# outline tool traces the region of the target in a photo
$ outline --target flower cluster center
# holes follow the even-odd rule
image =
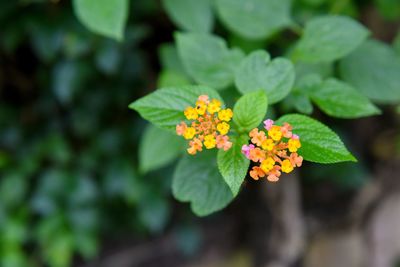
[[[269,119],[264,122],[264,127],[266,131],[255,128],[249,133],[251,140],[251,144],[242,146],[242,152],[247,158],[256,163],[261,163],[257,166],[254,166],[250,172],[251,177],[256,180],[266,176],[269,181],[274,182],[278,181],[281,174],[281,172],[288,173],[292,172],[295,167],[301,167],[303,159],[297,152],[301,145],[299,136],[292,133],[292,126],[286,122],[283,126],[274,125],[274,121]]]
[[[229,141],[228,133],[230,129],[229,121],[232,119],[233,113],[231,109],[222,109],[222,103],[217,99],[211,99],[211,101],[207,95],[200,95],[198,98],[194,107],[190,106],[185,109],[184,114],[187,120],[192,121],[188,124],[183,121],[176,126],[176,133],[189,141],[189,147],[186,152],[194,156],[198,151],[202,151],[203,146],[207,149],[211,149],[216,147],[219,149],[227,150],[232,147],[232,142]]]

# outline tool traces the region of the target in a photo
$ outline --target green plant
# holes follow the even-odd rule
[[[231,108],[234,104],[232,129],[229,135],[232,146],[229,150],[216,153],[209,152],[197,155],[183,155],[176,167],[173,182],[173,194],[179,201],[190,202],[194,212],[199,215],[207,215],[223,208],[236,197],[245,178],[250,161],[242,154],[241,147],[249,142],[248,132],[262,123],[268,110],[273,110],[275,114],[284,113],[277,120],[278,124],[288,123],[293,126],[293,133],[300,136],[301,144],[298,154],[308,161],[327,164],[356,160],[339,138],[329,127],[307,116],[312,113],[315,105],[328,116],[345,119],[351,119],[381,114],[380,109],[373,103],[384,104],[398,103],[400,99],[399,81],[400,63],[391,47],[370,37],[369,30],[350,16],[327,14],[316,15],[305,20],[304,27],[296,22],[295,14],[291,14],[292,1],[254,0],[249,1],[229,0],[203,1],[165,0],[163,4],[171,18],[182,31],[174,34],[175,43],[161,48],[161,61],[163,65],[159,81],[160,89],[132,103],[130,107],[159,128],[158,136],[169,135],[180,122],[185,120],[184,111],[195,103],[200,94],[226,101]],[[166,139],[164,145],[144,147],[144,150],[154,150],[154,156],[158,149],[175,151],[176,144]],[[227,40],[212,33],[215,18],[219,19],[225,27],[223,33]],[[267,48],[278,46],[278,57],[272,57]],[[283,35],[288,30],[294,34]],[[279,47],[283,40],[287,45]],[[291,114],[295,111],[306,114]],[[200,84],[195,87],[188,84]]]

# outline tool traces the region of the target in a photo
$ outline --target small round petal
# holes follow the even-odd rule
[[[291,162],[289,161],[291,160],[286,159],[284,160],[283,160],[281,164],[281,168],[282,172],[288,173],[292,172],[294,168]]]
[[[213,114],[220,111],[221,107],[221,103],[220,101],[216,99],[212,99],[208,106],[207,111],[211,114]]]
[[[231,109],[227,108],[229,109],[220,110],[218,113],[218,118],[223,121],[229,122],[232,118],[233,117],[233,113]]]
[[[264,150],[271,151],[274,149],[275,145],[273,140],[271,139],[267,139],[263,141],[261,145],[261,146]]]
[[[177,135],[182,136],[187,128],[187,126],[185,122],[181,122],[180,124],[176,125],[176,131]]]
[[[251,177],[255,180],[259,180],[259,178],[265,177],[265,173],[263,171],[260,167],[254,166],[250,172],[251,173],[249,173]]]
[[[191,127],[188,127],[183,134],[183,137],[186,139],[191,139],[195,136],[196,132],[195,128]]]
[[[230,127],[228,123],[224,122],[222,122],[217,125],[217,129],[221,135],[226,135],[229,131]]]
[[[264,124],[264,128],[267,130],[271,130],[269,129],[273,126],[274,122],[273,120],[269,119],[268,119],[263,122]]]
[[[209,103],[209,99],[208,95],[201,95],[198,97],[198,101],[201,101],[207,104]]]
[[[288,144],[288,148],[290,152],[297,152],[297,150],[301,147],[301,143],[300,143],[299,139],[289,139]]]
[[[270,130],[268,130],[268,136],[274,140],[275,141],[279,141],[282,137],[281,127],[279,126],[272,126]]]
[[[267,173],[273,169],[275,162],[275,160],[271,157],[270,157],[266,158],[266,159],[262,161],[260,166],[262,170],[266,173]]]
[[[185,117],[189,120],[194,120],[198,118],[198,114],[195,108],[191,107],[187,107],[184,112]]]

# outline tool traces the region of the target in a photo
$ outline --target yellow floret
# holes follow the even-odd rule
[[[263,160],[260,166],[261,169],[266,173],[267,173],[272,170],[275,163],[276,162],[272,159],[274,158],[268,157],[267,159]]]
[[[192,139],[194,136],[196,132],[195,128],[192,127],[188,127],[183,134],[183,137],[186,139]]]
[[[263,141],[261,145],[264,150],[271,151],[273,150],[275,145],[273,140],[271,139],[267,139]]]
[[[288,159],[284,159],[286,160],[283,160],[281,164],[281,168],[282,172],[289,173],[294,169],[292,164],[291,163]]]
[[[220,111],[221,107],[221,103],[220,101],[216,99],[212,99],[212,100],[209,104],[207,110],[210,114],[213,114],[219,111]]]
[[[184,112],[185,117],[189,120],[194,120],[198,118],[198,113],[195,108],[191,107],[187,107]]]
[[[268,132],[268,136],[272,138],[275,141],[279,141],[282,137],[282,133],[280,129],[280,126],[272,126],[270,130]]]
[[[299,140],[297,139],[290,139],[288,142],[288,148],[290,152],[297,152],[297,151],[301,146],[301,144]]]
[[[223,121],[229,122],[232,118],[233,114],[232,110],[228,108],[229,109],[224,109],[219,111],[218,116],[219,119]]]
[[[225,122],[220,122],[222,123],[217,124],[217,129],[220,133],[221,135],[225,135],[229,132],[230,126],[229,124]]]
[[[198,100],[196,103],[196,110],[199,115],[204,115],[207,109],[207,106],[205,102],[203,101]]]
[[[215,147],[216,145],[216,140],[214,136],[212,135],[206,135],[204,138],[204,145],[207,149],[211,149]]]

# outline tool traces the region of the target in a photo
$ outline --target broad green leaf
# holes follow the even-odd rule
[[[297,91],[293,91],[288,97],[283,100],[283,110],[289,112],[293,110],[293,109],[301,113],[310,115],[313,111],[313,106],[308,96],[301,92]]]
[[[287,26],[291,23],[290,14],[291,4],[291,0],[245,0],[247,1],[239,0],[217,0],[216,5],[219,16],[224,24],[232,31],[241,36],[248,39],[263,39],[269,36]]]
[[[157,82],[157,86],[158,88],[169,87],[177,86],[190,85],[191,83],[186,76],[182,74],[175,71],[166,69],[167,70],[163,70],[160,74]]]
[[[158,127],[169,130],[174,131],[176,125],[185,119],[183,112],[188,106],[194,106],[198,96],[206,94],[211,98],[216,98],[222,101],[222,100],[216,91],[206,86],[181,86],[179,87],[171,87],[158,89],[154,92],[135,101],[129,105],[129,108],[136,110],[143,118],[154,124]]]
[[[224,89],[232,83],[234,76],[234,71],[236,67],[243,58],[243,53],[239,50],[229,50],[226,45],[225,41],[219,37],[207,34],[185,33],[177,33],[176,38],[178,52],[185,68],[189,75],[198,83],[210,86],[217,89]]]
[[[142,173],[158,169],[172,162],[184,149],[184,142],[183,138],[160,129],[155,127],[156,126],[149,125],[144,132],[140,143],[139,150],[139,168]]]
[[[264,91],[257,91],[255,92],[249,93],[242,96],[236,103],[234,107],[233,114],[233,120],[238,127],[239,132],[245,132],[249,131],[254,128],[259,126],[265,116],[267,111],[268,103],[267,97]]]
[[[311,97],[318,107],[327,114],[333,117],[344,118],[356,118],[379,114],[380,114],[380,110],[370,102],[368,98],[363,95],[349,85],[339,80],[333,78],[325,81],[317,89],[312,92]]]
[[[163,69],[171,70],[177,73],[179,73],[183,75],[186,74],[184,67],[179,57],[177,49],[174,44],[173,44],[165,43],[167,44],[162,44],[159,48],[158,52],[161,63]]]
[[[398,56],[400,57],[400,31],[399,31],[396,36],[393,42],[393,47],[395,51],[396,51]]]
[[[215,151],[204,151],[194,156],[187,155],[181,159],[176,168],[173,178],[172,188],[175,198],[183,202],[191,202],[191,207],[194,213],[200,216],[205,216],[217,211],[225,207],[232,201],[234,197],[232,192],[219,172],[216,162],[216,155]]]
[[[327,78],[333,75],[333,64],[328,62],[316,63],[297,62],[294,64],[296,76],[296,81],[297,81],[308,75],[315,74],[319,75],[322,78]]]
[[[271,61],[269,55],[266,51],[258,50],[247,56],[242,62],[236,72],[235,79],[235,83],[239,91],[243,93],[246,93],[263,89],[266,93],[270,104],[276,103],[284,98],[291,91],[295,78],[295,74],[293,65],[289,60],[282,58],[277,58]]]
[[[211,2],[210,0],[163,0],[162,2],[169,16],[175,24],[184,30],[196,32],[209,32],[212,30],[214,17],[213,16]]]
[[[381,42],[374,40],[369,40],[362,45],[355,51],[341,61],[339,67],[341,76],[343,79],[372,100],[381,103],[398,103],[400,100],[400,60],[393,49],[389,46]]]
[[[129,2],[128,0],[115,0],[111,1],[107,0],[74,0],[73,3],[74,11],[80,22],[93,32],[121,41],[123,38],[123,33],[128,16]]]
[[[228,185],[232,192],[235,197],[238,194],[240,187],[244,180],[246,176],[249,167],[250,161],[242,154],[241,149],[243,145],[248,143],[249,138],[247,134],[240,136],[231,137],[233,145],[228,151],[219,150],[217,158],[218,167],[221,174],[225,181]]]
[[[348,161],[357,161],[354,157],[346,148],[336,133],[320,122],[304,115],[294,114],[289,114],[278,119],[277,123],[283,124],[285,121],[293,126],[293,133],[299,135],[302,146],[298,153],[306,160],[319,163],[334,163]]]
[[[366,28],[356,21],[348,17],[329,15],[326,16],[315,18],[306,23],[304,33],[302,37],[295,47],[292,56],[293,59],[311,63],[326,62],[330,62],[344,57],[358,47],[368,36],[369,32]]]

